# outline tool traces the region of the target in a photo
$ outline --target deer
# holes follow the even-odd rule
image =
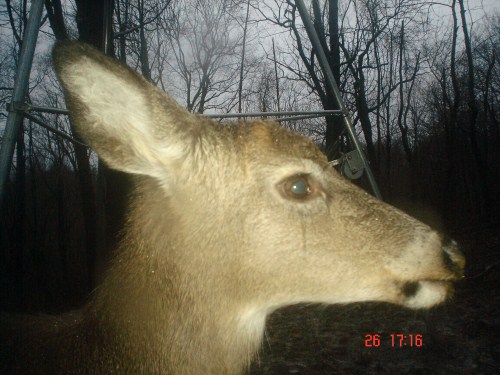
[[[77,42],[58,42],[53,51],[54,66],[62,87],[72,122],[80,136],[108,166],[134,176],[134,191],[131,197],[123,237],[101,283],[81,309],[53,316],[25,316],[6,340],[4,331],[3,369],[15,374],[241,374],[247,371],[261,345],[267,317],[281,307],[300,303],[343,304],[366,301],[383,301],[414,309],[426,309],[445,302],[453,293],[455,281],[463,275],[465,260],[456,243],[403,212],[375,198],[340,175],[310,138],[282,127],[276,121],[262,120],[224,124],[189,112],[133,70],[87,45]]]

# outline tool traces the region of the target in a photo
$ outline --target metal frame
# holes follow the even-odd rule
[[[30,12],[27,25],[23,37],[23,41],[19,60],[19,64],[15,78],[12,98],[12,102],[24,102],[27,92],[30,73],[39,30],[44,2],[43,0],[33,0],[31,4]],[[4,191],[10,172],[10,167],[12,162],[15,145],[21,125],[24,113],[20,111],[10,110],[8,114],[5,130],[0,151],[0,207],[3,203],[3,199],[5,195]]]
[[[296,0],[296,4],[302,19],[314,51],[318,57],[318,61],[323,71],[326,83],[328,87],[334,95],[335,100],[342,113],[345,128],[361,159],[374,194],[377,198],[382,199],[382,197],[375,179],[367,159],[363,151],[360,143],[357,137],[347,111],[343,102],[341,94],[336,82],[328,60],[326,56],[318,36],[315,30],[307,10],[302,0]]]
[[[62,114],[68,114],[67,110],[63,109],[35,106],[24,102],[27,92],[30,73],[44,4],[44,0],[32,0],[28,22],[24,34],[18,69],[16,75],[12,99],[12,103],[8,107],[8,116],[0,153],[0,208],[3,202],[6,184],[10,171],[15,145],[21,125],[21,121],[25,117],[64,138],[75,143],[82,144],[65,133],[54,129],[36,117],[27,112],[34,111]],[[315,53],[317,57],[328,87],[333,94],[339,110],[305,111],[263,112],[228,114],[209,114],[204,116],[212,118],[272,117],[277,117],[277,121],[295,120],[336,115],[342,116],[345,129],[356,149],[348,153],[352,156],[355,151],[358,155],[362,166],[366,173],[373,192],[377,198],[382,199],[381,195],[367,159],[363,151],[347,112],[329,63],[304,3],[302,0],[296,0],[296,4]],[[109,50],[109,32],[104,32],[103,41],[105,50]],[[105,14],[110,12],[110,7],[107,0],[103,5]],[[344,162],[345,157],[330,163],[334,165]]]

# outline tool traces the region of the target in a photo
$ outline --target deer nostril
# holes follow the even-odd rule
[[[442,252],[443,261],[447,268],[449,269],[458,276],[463,276],[464,269],[465,265],[465,258],[458,248],[457,243],[453,240],[447,237],[444,237],[442,242],[443,254]]]
[[[412,297],[416,295],[420,288],[420,286],[418,282],[408,282],[404,284],[402,290],[403,294],[407,297]]]

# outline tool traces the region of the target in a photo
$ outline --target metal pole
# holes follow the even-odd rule
[[[31,4],[29,19],[24,33],[18,68],[15,79],[12,98],[12,102],[23,102],[26,96],[31,68],[41,19],[44,1],[42,0],[33,0]],[[8,115],[0,152],[0,206],[2,205],[4,197],[4,192],[9,174],[15,145],[23,116],[22,112],[16,111],[10,111]]]
[[[112,0],[105,0],[103,4],[103,31],[102,29],[103,37],[103,42],[102,46],[104,54],[111,56],[113,55],[113,46],[112,19],[112,15],[113,7]]]
[[[334,98],[343,114],[344,124],[347,131],[357,150],[360,155],[362,162],[374,194],[377,198],[382,199],[381,195],[367,159],[362,150],[361,145],[356,135],[353,127],[348,116],[348,114],[342,99],[340,91],[335,80],[329,63],[313,25],[308,12],[302,0],[297,0],[295,1],[313,48],[318,58],[320,65],[325,76],[326,84],[333,94]]]
[[[41,120],[34,116],[28,113],[24,113],[24,117],[39,125],[44,128],[60,137],[69,141],[75,144],[78,144],[85,147],[89,147],[88,146],[81,142],[73,138],[67,134],[59,130],[53,128],[48,125]]]
[[[248,117],[270,117],[293,116],[307,116],[307,118],[314,117],[337,116],[342,116],[343,114],[341,110],[314,110],[312,111],[286,111],[264,112],[229,113],[223,114],[203,114],[200,116],[211,118],[225,118]],[[19,110],[25,113],[34,111],[38,112],[47,113],[62,114],[69,115],[69,110],[62,108],[48,107],[25,103],[10,103],[7,110]]]
[[[39,106],[27,103],[12,102],[7,105],[7,111],[20,111],[24,113],[24,115],[29,112],[33,112],[34,111],[44,113],[63,114],[68,115],[69,113],[68,109],[64,109],[52,107]]]
[[[342,111],[338,110],[322,110],[320,111],[295,111],[257,112],[238,113],[216,114],[203,114],[202,116],[210,118],[225,118],[248,117],[270,117],[293,116],[304,116],[302,115],[322,117],[325,116],[339,115],[339,116],[343,115]]]

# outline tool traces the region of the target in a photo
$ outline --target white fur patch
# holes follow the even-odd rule
[[[448,293],[449,286],[446,282],[430,281],[419,281],[419,288],[415,295],[405,301],[405,306],[412,308],[429,308],[437,304],[441,303],[445,301]]]
[[[250,308],[242,313],[239,318],[240,327],[248,336],[252,340],[256,340],[260,341],[264,331],[266,319],[269,312],[265,309],[260,309]]]
[[[129,83],[122,78],[86,57],[82,58],[64,69],[63,76],[64,81],[74,95],[89,107],[88,118],[94,124],[102,122],[106,124],[106,127],[117,135],[118,131],[147,133],[151,120],[148,113],[145,100],[142,94],[135,85]],[[124,126],[125,124],[130,125],[131,130]]]

